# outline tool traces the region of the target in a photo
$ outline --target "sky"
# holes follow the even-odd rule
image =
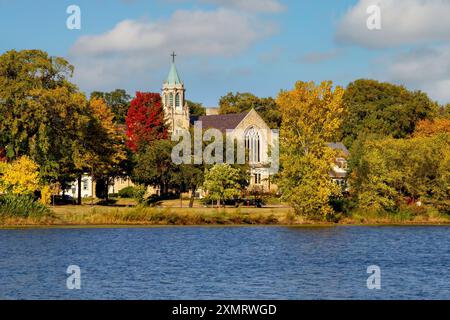
[[[72,80],[87,96],[93,91],[109,91],[119,88],[126,89],[132,96],[136,91],[159,92],[170,68],[172,50],[176,52],[176,63],[181,79],[185,83],[187,99],[202,103],[207,107],[217,107],[220,97],[230,92],[250,92],[262,97],[275,96],[282,90],[292,89],[297,80],[321,82],[328,79],[337,85],[345,86],[358,78],[370,78],[404,85],[410,89],[426,91],[432,99],[442,103],[450,103],[450,0],[164,0],[88,0],[58,0],[48,1],[0,0],[0,54],[12,49],[42,49],[51,55],[65,57],[76,68]],[[81,11],[80,29],[67,29],[66,22],[70,15],[66,9],[71,5],[77,5]],[[373,11],[366,12],[373,4],[380,8],[380,29],[370,30],[366,21],[373,18]]]

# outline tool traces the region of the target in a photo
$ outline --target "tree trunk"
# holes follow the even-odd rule
[[[80,205],[81,205],[81,198],[82,200],[81,193],[81,185],[82,179],[82,175],[81,173],[78,177],[78,189],[77,204]]]
[[[162,199],[165,195],[165,187],[164,183],[161,183],[160,186],[160,196]]]
[[[109,177],[105,179],[105,181],[106,187],[105,185],[106,191],[105,196],[106,204],[108,204],[109,196]]]
[[[194,203],[195,193],[196,188],[194,186],[191,190],[191,194],[189,204],[189,208],[192,208]]]

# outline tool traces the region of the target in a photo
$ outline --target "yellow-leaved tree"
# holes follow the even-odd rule
[[[20,196],[31,196],[37,191],[41,192],[40,202],[44,204],[49,204],[50,202],[52,191],[48,185],[42,183],[39,170],[39,166],[30,158],[27,156],[23,156],[10,163],[4,162],[0,163],[0,193],[8,193]]]
[[[37,164],[27,156],[23,156],[9,164],[5,163],[2,164],[0,183],[1,191],[5,193],[12,193],[18,195],[30,195],[39,189],[39,168]]]
[[[282,114],[282,121],[280,133],[280,161],[282,170],[279,175],[278,184],[283,194],[283,198],[291,204],[297,214],[309,216],[315,218],[331,219],[334,213],[329,204],[331,197],[340,195],[340,188],[330,179],[330,173],[336,157],[335,151],[328,147],[327,143],[335,140],[340,128],[345,110],[342,100],[344,89],[340,87],[333,88],[332,81],[325,81],[316,86],[313,82],[309,83],[298,81],[293,90],[280,92],[277,101]]]

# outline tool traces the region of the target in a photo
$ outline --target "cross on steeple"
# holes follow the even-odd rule
[[[172,61],[174,64],[175,60],[176,55],[174,51],[171,55],[172,57]]]

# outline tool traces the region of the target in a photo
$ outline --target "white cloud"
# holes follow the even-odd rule
[[[73,55],[91,55],[95,56],[122,53],[133,54],[138,52],[159,53],[163,50],[170,50],[175,47],[185,55],[216,55],[227,56],[235,54],[245,49],[260,38],[268,35],[275,31],[275,26],[261,23],[253,17],[225,9],[219,9],[215,11],[176,11],[168,21],[162,20],[156,22],[129,20],[125,20],[119,23],[110,31],[100,35],[81,37],[70,50]]]
[[[450,0],[360,0],[347,11],[337,25],[336,38],[339,43],[350,44],[371,49],[396,48],[385,52],[385,57],[383,62],[378,61],[376,68],[377,77],[385,80],[403,84],[410,88],[423,90],[429,94],[431,98],[435,99],[442,103],[450,102]],[[366,12],[367,8],[373,5],[378,5],[381,10],[381,30],[368,30],[366,23],[370,14]]]
[[[243,10],[247,12],[263,12],[274,13],[283,11],[287,8],[277,0],[201,0],[201,2],[207,3],[211,3],[226,7],[235,7],[239,9]]]
[[[349,9],[339,23],[337,28],[336,37],[338,41],[342,43],[353,44],[369,48],[381,48],[409,44],[418,44],[429,43],[433,41],[450,41],[450,0],[359,0],[357,4]],[[369,30],[366,25],[366,21],[369,16],[366,12],[367,8],[372,5],[379,5],[381,9],[381,30]]]
[[[266,21],[264,23],[255,16],[224,8],[220,8],[210,11],[194,10],[196,11],[182,10],[176,11],[167,19],[154,21],[142,20],[126,20],[122,21],[109,31],[102,34],[85,36],[80,37],[70,49],[69,58],[75,65],[75,81],[83,88],[94,89],[115,86],[123,86],[125,81],[135,81],[138,85],[150,81],[150,74],[162,67],[168,68],[168,54],[174,50],[185,58],[194,57],[231,57],[244,51],[257,41],[276,32],[277,26]]]
[[[402,83],[414,88],[420,89],[428,93],[432,98],[437,100],[442,103],[450,102],[450,46],[441,46],[437,47],[416,49],[405,54],[401,54],[395,57],[388,62],[386,68],[386,75],[388,79],[397,82]]]

